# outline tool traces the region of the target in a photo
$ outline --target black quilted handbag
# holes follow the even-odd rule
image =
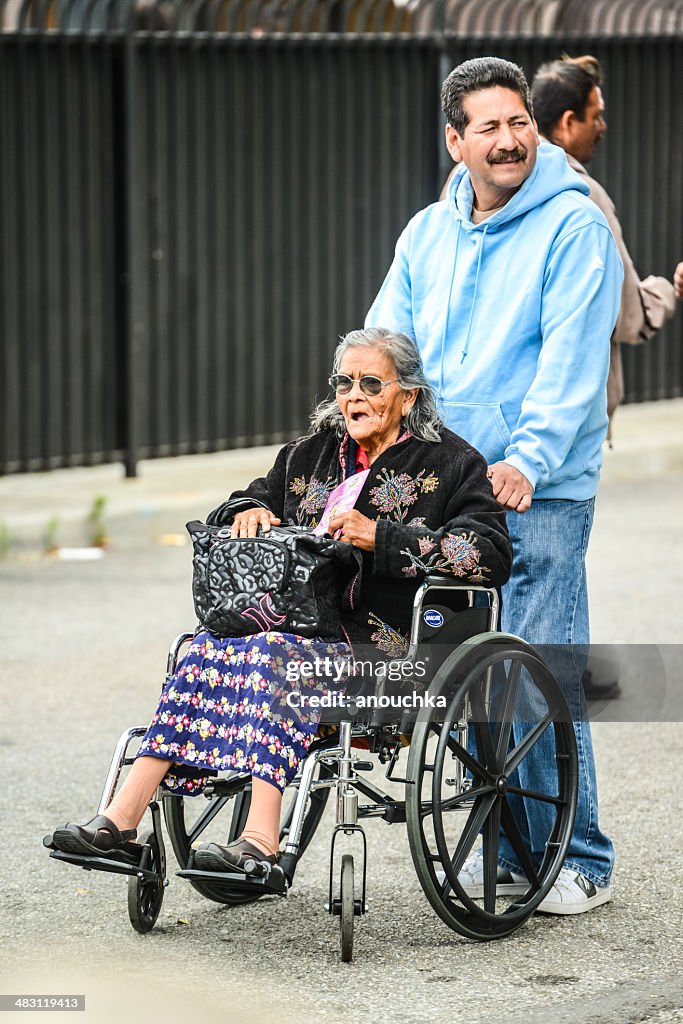
[[[186,525],[194,546],[193,563],[193,594],[196,614],[201,625],[218,637],[244,636],[271,630],[296,634],[306,638],[343,639],[340,621],[343,593],[363,564],[360,550],[334,540],[329,535],[318,536],[302,526],[273,526],[269,532],[253,538],[230,538],[230,525],[208,525],[195,520]]]

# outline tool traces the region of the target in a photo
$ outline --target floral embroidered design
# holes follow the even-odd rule
[[[437,476],[432,473],[425,477],[425,470],[421,470],[417,477],[413,478],[407,473],[396,474],[394,470],[387,470],[385,467],[377,478],[381,483],[370,491],[370,500],[381,512],[389,514],[395,522],[403,523],[409,507],[417,501],[420,494],[434,493],[440,481]],[[413,520],[411,525],[422,525],[422,520]]]
[[[304,477],[297,477],[290,483],[290,490],[301,499],[296,512],[296,519],[298,524],[313,527],[318,525],[317,513],[321,512],[325,507],[329,494],[336,484],[334,479],[329,478],[324,482],[313,476],[308,484]]]
[[[438,572],[451,573],[459,578],[466,577],[473,582],[485,582],[490,569],[480,564],[481,553],[476,545],[478,539],[474,533],[448,533],[444,535],[438,548],[435,541],[429,535],[418,538],[419,557],[409,549],[403,549],[400,553],[408,557],[410,564],[402,569],[403,574],[410,577],[416,577],[419,570],[425,573]]]
[[[438,478],[432,473],[421,481],[421,491],[425,494],[434,492],[437,488],[439,483]]]
[[[377,644],[378,649],[394,658],[403,657],[407,651],[409,643],[408,638],[392,627],[378,618],[374,613],[370,613],[368,620],[369,625],[379,627],[371,634],[371,641]]]

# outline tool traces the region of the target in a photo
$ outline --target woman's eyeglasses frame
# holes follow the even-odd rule
[[[336,394],[347,395],[351,393],[355,384],[358,383],[362,393],[368,397],[377,397],[381,392],[385,386],[398,381],[398,377],[385,381],[374,375],[363,375],[359,378],[353,378],[346,374],[334,374],[329,377],[328,383],[332,387]]]

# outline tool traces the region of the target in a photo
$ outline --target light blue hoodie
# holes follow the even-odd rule
[[[403,332],[417,340],[428,378],[442,397],[442,411],[448,427],[479,449],[490,464],[504,459],[522,472],[534,486],[534,497],[585,500],[596,493],[607,421],[606,391],[611,335],[619,308],[623,268],[606,220],[587,196],[589,188],[569,166],[563,149],[542,143],[533,172],[507,204],[477,226],[471,220],[473,193],[468,170],[462,165],[451,182],[447,201],[430,205],[411,220],[398,240],[394,261],[365,323]]]

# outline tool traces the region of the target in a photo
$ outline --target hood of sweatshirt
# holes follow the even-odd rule
[[[478,295],[478,287],[482,263],[486,260],[487,236],[494,236],[533,210],[562,193],[574,190],[585,195],[589,195],[589,188],[574,171],[569,168],[564,151],[550,143],[541,143],[537,152],[537,158],[531,173],[508,203],[482,222],[475,224],[471,218],[474,194],[468,169],[464,164],[459,167],[452,179],[448,191],[447,204],[449,212],[456,222],[458,233],[453,251],[453,275],[451,281],[451,289],[458,255],[460,230],[480,239],[473,288],[471,289],[466,331],[460,354],[460,363],[464,362],[468,354]],[[444,363],[443,358],[439,377],[442,394],[444,382]],[[442,345],[442,354],[445,347],[445,335]]]
[[[464,230],[494,232],[559,194],[573,189],[587,196],[590,191],[589,187],[569,165],[564,149],[543,141],[538,149],[536,162],[531,173],[509,202],[480,224],[472,223],[471,216],[474,194],[467,166],[460,165],[449,185],[447,202],[449,210]]]
[[[561,193],[574,190],[585,195],[589,194],[589,187],[568,165],[565,153],[559,147],[542,142],[537,152],[537,158],[532,172],[508,203],[482,222],[475,224],[471,218],[474,193],[467,167],[463,165],[457,170],[449,186],[447,202],[449,212],[456,222],[457,229],[480,239],[473,290],[471,290],[466,333],[461,349],[460,360],[462,364],[468,354],[477,301],[479,280],[482,263],[486,258],[487,236],[494,236],[517,220]],[[453,252],[453,274],[458,256],[459,239],[457,236]],[[444,367],[442,359],[440,378],[442,392]]]

